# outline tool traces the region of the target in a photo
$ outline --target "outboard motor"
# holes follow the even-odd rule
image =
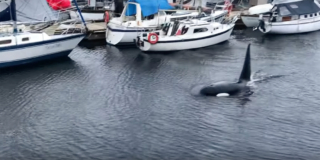
[[[265,22],[263,20],[259,20],[259,26],[263,31],[264,33],[266,31],[265,26]]]
[[[259,16],[259,25],[255,28],[253,28],[253,32],[254,31],[259,28],[261,28],[263,31],[264,33],[266,31],[265,27],[265,23],[263,19],[263,15],[261,13]]]

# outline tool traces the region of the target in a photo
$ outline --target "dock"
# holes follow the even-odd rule
[[[38,26],[30,28],[29,26],[28,30],[34,30],[41,31],[46,33],[50,36],[55,35],[61,35],[62,33],[66,34],[71,33],[80,33],[85,31],[83,25],[81,24],[71,24],[69,29],[62,29],[58,27],[62,25],[60,23],[56,23],[56,24]],[[85,40],[105,40],[106,25],[105,22],[97,22],[93,23],[87,23],[88,32],[86,34]],[[67,24],[66,27],[68,26]]]
[[[93,23],[87,23],[87,27],[88,29],[86,37],[83,39],[90,40],[105,40],[106,25],[105,22],[97,22]],[[70,28],[68,33],[73,33],[78,32],[82,31],[80,30],[85,28],[83,26],[82,24],[74,24],[71,29]],[[66,30],[64,29],[56,29],[54,33],[56,35],[58,35],[64,32]]]
[[[247,14],[248,11],[246,10],[234,10],[236,11],[232,11],[230,14],[231,17],[238,15],[239,15],[239,19],[236,21],[235,25],[235,29],[245,29],[246,27],[241,18],[241,15],[246,14]]]

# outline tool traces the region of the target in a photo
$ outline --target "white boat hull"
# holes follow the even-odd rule
[[[264,33],[269,34],[292,34],[310,32],[320,30],[320,17],[318,17],[314,18],[302,19],[297,20],[282,22],[272,22],[274,23],[265,22],[265,29],[267,30],[263,31],[260,26],[259,29],[259,30]]]
[[[189,39],[172,40],[166,41],[161,41],[161,37],[159,37],[159,41],[155,44],[153,44],[149,43],[145,38],[143,41],[143,45],[138,45],[139,48],[143,51],[173,51],[191,49],[206,47],[208,46],[217,44],[228,40],[229,39],[234,27],[234,24],[229,26],[229,28],[222,32],[210,35]]]
[[[61,57],[65,57],[69,55],[69,54],[78,44],[85,36],[82,34],[72,34],[68,35],[63,35],[51,36],[50,39],[45,40],[41,41],[21,44],[15,45],[11,45],[0,47],[0,68],[13,66],[45,60]]]
[[[241,18],[246,27],[257,27],[259,24],[259,17],[257,16],[241,16]]]
[[[139,34],[144,32],[144,28],[134,27],[123,27],[119,25],[116,25],[108,24],[106,31],[106,41],[108,44],[115,45],[133,45],[134,43],[134,39],[136,39]]]

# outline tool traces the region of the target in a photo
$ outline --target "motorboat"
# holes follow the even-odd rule
[[[267,21],[270,17],[271,10],[276,4],[287,3],[297,1],[295,0],[273,0],[272,2],[251,7],[248,10],[248,12],[241,15],[241,19],[247,28],[248,27],[257,27],[259,24],[259,15],[262,14],[262,18]],[[318,0],[314,0],[314,3],[318,6],[320,6]]]
[[[158,30],[147,33],[141,33],[136,39],[136,46],[143,51],[173,51],[191,49],[206,47],[212,45],[220,43],[229,39],[234,27],[238,17],[236,16],[229,21],[224,23],[218,22],[208,22],[196,19],[192,19],[167,23],[161,30]]]
[[[316,31],[320,29],[320,8],[318,4],[313,0],[297,0],[293,1],[278,3],[274,5],[270,12],[270,16],[267,20],[263,19],[261,13],[260,15],[259,24],[257,28],[263,33],[268,34],[291,34],[309,32]]]
[[[241,15],[241,19],[247,28],[248,27],[254,27],[258,26],[259,22],[259,15],[262,14],[264,19],[268,19],[270,15],[268,14],[271,10],[273,8],[273,4],[269,3],[265,4],[263,4],[251,7],[248,9],[248,13],[244,14]]]

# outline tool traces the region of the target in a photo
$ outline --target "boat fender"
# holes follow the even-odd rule
[[[149,43],[152,44],[156,44],[157,43],[159,38],[157,34],[155,33],[149,33],[148,38]]]
[[[108,23],[110,19],[110,16],[108,11],[106,11],[104,15],[105,24],[106,23]]]

